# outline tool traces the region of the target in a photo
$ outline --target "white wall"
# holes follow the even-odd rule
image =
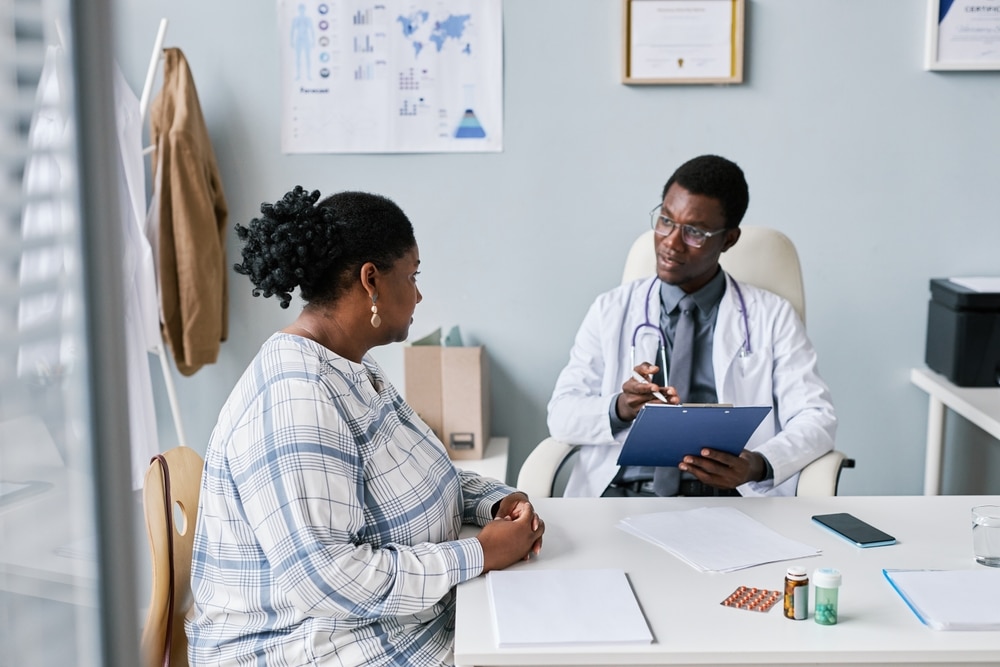
[[[694,155],[713,152],[735,159],[746,171],[752,198],[745,224],[770,225],[787,233],[797,245],[804,265],[809,327],[841,420],[837,446],[857,460],[858,467],[842,476],[842,494],[906,494],[922,492],[926,397],[908,382],[909,367],[922,364],[929,278],[1000,273],[1000,131],[1000,72],[934,73],[923,71],[924,0],[748,0],[745,84],[733,86],[625,86],[620,83],[621,0],[508,0],[505,4],[505,147],[499,155],[281,155],[276,2],[116,0],[116,53],[128,80],[140,91],[159,19],[170,18],[167,45],[181,47],[191,64],[220,165],[233,222],[245,222],[296,184],[327,193],[361,188],[395,198],[413,221],[421,251],[423,301],[411,331],[417,338],[439,325],[460,324],[468,339],[487,345],[491,358],[494,433],[511,437],[511,481],[526,453],[546,434],[545,405],[580,320],[595,294],[617,283],[625,254],[674,167]],[[231,334],[218,363],[177,381],[191,445],[203,451],[221,404],[263,339],[295,316],[272,300],[254,299],[247,278],[233,274],[231,284]],[[944,490],[951,493],[1000,492],[1000,449],[975,427],[957,424],[952,434]],[[390,376],[403,385],[401,348],[394,346],[374,352]],[[163,444],[173,440],[165,399],[160,396]],[[230,264],[239,259],[235,234],[229,235]]]

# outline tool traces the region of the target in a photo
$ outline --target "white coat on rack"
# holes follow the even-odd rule
[[[156,288],[153,256],[144,232],[145,210],[145,177],[142,153],[142,123],[138,99],[127,83],[116,64],[114,68],[114,98],[122,184],[119,207],[121,212],[124,291],[125,341],[133,488],[141,488],[150,458],[159,452],[158,435],[148,352],[160,342],[158,313],[156,307]]]

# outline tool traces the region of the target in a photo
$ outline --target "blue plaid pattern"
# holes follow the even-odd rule
[[[513,490],[497,481],[455,469],[441,443],[385,379],[376,362],[366,355],[361,365],[344,359],[308,339],[277,333],[266,342],[225,403],[207,449],[192,562],[193,607],[186,622],[191,665],[442,665],[453,661],[454,586],[481,574],[484,554],[476,538],[457,539],[463,522],[483,525],[491,519],[491,506]]]

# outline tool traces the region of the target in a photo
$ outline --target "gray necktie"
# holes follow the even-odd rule
[[[696,304],[693,298],[689,295],[682,298],[678,305],[680,312],[674,335],[668,378],[668,385],[674,387],[682,402],[689,401],[693,361],[693,352],[695,332],[695,314]],[[679,490],[680,472],[676,467],[657,467],[654,471],[654,492],[659,496],[675,496]]]

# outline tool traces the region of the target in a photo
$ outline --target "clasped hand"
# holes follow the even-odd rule
[[[478,536],[484,552],[484,573],[496,569],[502,569],[521,560],[527,560],[532,553],[537,555],[540,551],[545,527],[544,522],[536,513],[526,494],[518,491],[508,495],[500,501],[494,520],[484,526]]]

